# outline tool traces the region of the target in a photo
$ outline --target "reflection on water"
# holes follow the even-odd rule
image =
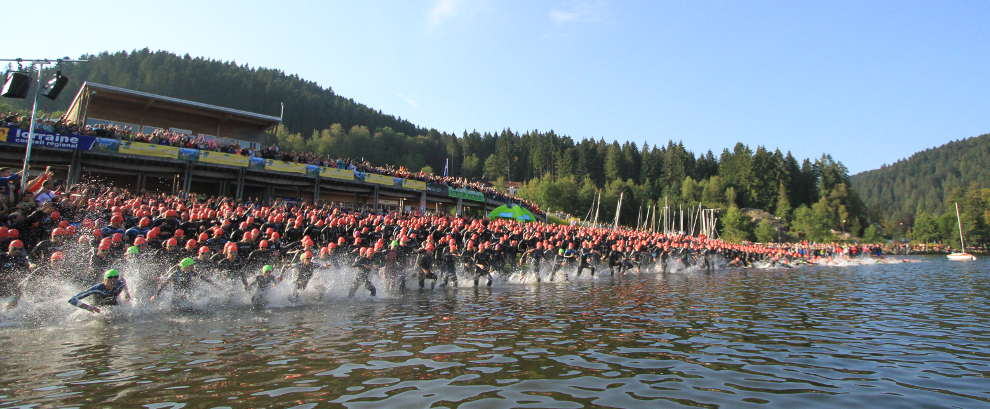
[[[629,276],[568,283],[504,284],[493,289],[458,289],[429,291],[393,299],[331,300],[322,304],[257,311],[239,307],[194,314],[158,314],[45,326],[15,325],[0,329],[0,407],[94,406],[111,403],[125,407],[353,407],[357,408],[455,406],[470,408],[511,407],[553,408],[604,407],[990,407],[990,277],[988,263],[953,264],[933,259],[923,263],[867,266]]]

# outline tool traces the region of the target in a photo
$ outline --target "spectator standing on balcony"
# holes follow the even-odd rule
[[[51,189],[53,184],[53,182],[49,179],[44,181],[42,185],[36,194],[34,199],[37,205],[40,206],[54,199],[56,196],[55,192]]]

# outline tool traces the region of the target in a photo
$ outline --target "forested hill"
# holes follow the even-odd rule
[[[886,226],[911,225],[918,213],[939,214],[944,212],[947,199],[963,194],[960,190],[990,187],[990,133],[980,136],[954,141],[941,146],[916,153],[908,158],[875,170],[860,173],[851,177],[853,187],[878,220],[883,220]]]
[[[92,81],[136,90],[278,116],[280,111],[279,101],[286,104],[284,123],[291,131],[309,134],[312,130],[328,128],[331,124],[338,123],[348,128],[354,125],[363,125],[373,129],[386,126],[408,135],[418,135],[426,132],[408,121],[386,114],[350,99],[337,95],[329,88],[324,88],[313,82],[275,69],[259,68],[197,57],[179,56],[169,52],[144,49],[130,52],[124,51],[81,56],[89,63],[67,65],[61,68],[71,81],[64,93],[57,101],[40,100],[45,111],[61,111],[66,109],[79,86],[85,81]],[[29,100],[8,100],[21,108],[29,109]]]

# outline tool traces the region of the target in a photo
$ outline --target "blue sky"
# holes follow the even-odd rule
[[[697,153],[711,149],[717,153],[739,141],[793,152],[800,158],[830,153],[854,172],[871,169],[948,141],[990,132],[990,27],[990,2],[981,0],[933,1],[607,1],[426,0],[420,1],[308,1],[30,2],[17,5],[25,14],[43,18],[33,33],[22,23],[5,35],[2,57],[56,57],[108,50],[151,48],[278,68],[333,88],[337,93],[419,124],[445,131],[553,129],[576,138],[602,138],[659,144],[678,139]],[[287,109],[306,109],[288,102]]]

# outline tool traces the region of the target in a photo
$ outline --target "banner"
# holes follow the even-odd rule
[[[328,167],[323,167],[320,172],[320,176],[322,177],[345,180],[355,180],[355,176],[353,170]]]
[[[198,160],[200,156],[200,152],[198,149],[188,148],[179,148],[178,158],[181,160],[194,161]]]
[[[172,159],[178,159],[179,148],[170,146],[128,141],[120,141],[117,152],[125,154],[153,157]]]
[[[427,191],[432,194],[443,196],[448,196],[448,186],[441,184],[431,182],[427,184]]]
[[[90,150],[95,142],[96,138],[91,136],[72,134],[55,134],[35,131],[33,146],[58,149],[85,150]],[[16,127],[0,127],[0,142],[19,144],[26,144],[29,132]]]
[[[485,201],[484,195],[480,192],[468,189],[449,188],[448,195],[452,198],[460,198],[466,200],[481,202]]]
[[[248,168],[254,170],[265,170],[265,159],[261,158],[253,157],[249,158]]]
[[[309,176],[313,177],[317,177],[319,176],[321,171],[321,167],[316,165],[308,164],[310,165],[306,165],[306,175]]]
[[[92,151],[107,152],[111,152],[116,153],[118,150],[120,144],[119,140],[107,138],[96,138],[96,140],[92,147]]]
[[[305,164],[293,163],[278,160],[266,159],[264,161],[264,169],[274,171],[290,173],[306,174],[307,170]]]
[[[396,178],[389,176],[382,175],[370,173],[365,174],[365,182],[388,186],[396,186]]]
[[[421,181],[417,180],[405,179],[403,182],[403,187],[409,189],[420,191],[424,191],[427,190],[427,186],[426,182]]]
[[[210,151],[199,151],[198,161],[200,162],[223,165],[238,167],[248,167],[249,163],[249,157],[241,155]]]

